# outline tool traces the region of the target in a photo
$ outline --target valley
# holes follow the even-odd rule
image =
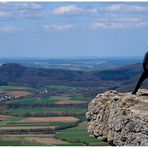
[[[0,144],[1,146],[5,146],[9,145],[14,146],[45,146],[50,145],[61,146],[59,145],[68,146],[73,146],[80,145],[78,146],[87,145],[106,145],[106,142],[99,142],[94,138],[88,136],[87,129],[87,124],[85,121],[85,117],[86,107],[90,99],[90,98],[83,96],[77,92],[78,88],[74,87],[54,85],[50,85],[45,88],[35,89],[30,87],[14,86],[1,86],[0,91],[11,97],[11,99],[0,101],[0,135],[1,133]],[[52,87],[58,91],[56,92],[61,92],[61,94],[55,95],[48,95],[53,93],[47,93]],[[85,138],[80,140],[79,136],[80,132]],[[69,134],[67,139],[67,133],[71,133]]]
[[[125,65],[121,67],[116,65],[114,68],[106,70],[98,71],[97,69],[89,71],[77,70],[39,68],[40,67],[27,67],[14,63],[8,63],[0,66],[0,105],[0,146],[45,146],[49,145],[58,146],[91,146],[93,145],[98,146],[109,145],[106,143],[98,140],[93,137],[89,137],[87,130],[87,124],[85,114],[87,110],[88,104],[97,94],[112,89],[122,91],[132,91],[138,77],[142,70],[141,64],[126,65],[125,61]],[[145,81],[144,87],[148,85]]]

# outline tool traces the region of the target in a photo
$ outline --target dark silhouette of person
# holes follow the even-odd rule
[[[143,82],[148,76],[148,52],[146,52],[144,57],[143,64],[143,68],[144,70],[139,80],[138,81],[138,82],[133,92],[132,93],[132,94],[136,94],[138,90]]]

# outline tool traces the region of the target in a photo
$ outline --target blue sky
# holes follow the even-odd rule
[[[4,3],[0,2],[0,56],[3,57],[60,57],[83,56],[88,56],[109,57],[116,56],[142,56],[147,51],[148,41],[148,2],[141,3],[127,2],[122,3],[120,2],[95,2],[97,3],[85,2],[81,3],[77,2],[62,2],[64,3],[56,2],[38,2],[34,3],[29,2],[25,3],[19,2]]]

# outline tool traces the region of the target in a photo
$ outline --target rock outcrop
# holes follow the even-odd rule
[[[129,93],[121,93],[114,91],[108,91],[104,93],[100,94],[97,95],[90,103],[88,107],[88,113],[87,111],[86,116],[88,123],[88,131],[90,135],[102,140],[106,141],[112,145],[123,146],[148,146],[148,90],[142,89],[141,91],[140,89],[137,95],[133,95]]]

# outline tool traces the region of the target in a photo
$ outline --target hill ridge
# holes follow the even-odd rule
[[[51,84],[60,85],[58,84],[63,85],[85,87],[91,87],[99,88],[98,91],[103,92],[110,89],[115,89],[121,91],[131,91],[133,88],[139,76],[142,71],[142,66],[139,64],[135,64],[122,67],[114,69],[111,69],[103,71],[88,71],[90,72],[82,71],[75,71],[69,70],[42,68],[29,67],[25,67],[19,64],[15,63],[8,63],[0,66],[0,84],[3,85],[17,85],[33,87],[39,87],[46,86]],[[148,83],[144,83],[147,85],[148,87]]]

